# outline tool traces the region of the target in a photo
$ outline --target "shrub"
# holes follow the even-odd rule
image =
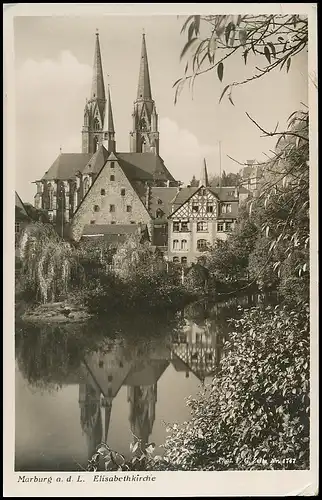
[[[192,417],[190,421],[181,426],[173,425],[170,429],[165,445],[165,457],[175,466],[183,470],[255,470],[278,469],[309,469],[309,321],[307,308],[299,314],[281,307],[256,307],[245,311],[241,318],[233,321],[234,329],[225,345],[224,352],[220,365],[220,373],[211,386],[207,386],[197,399],[188,399]]]

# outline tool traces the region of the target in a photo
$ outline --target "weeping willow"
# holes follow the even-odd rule
[[[27,226],[23,231],[18,244],[20,261],[22,265],[20,279],[22,282],[23,288],[33,293],[37,301],[44,303],[55,301],[66,297],[71,287],[72,279],[76,277],[81,278],[82,271],[76,251],[69,243],[63,240],[49,224],[44,224],[37,222]]]

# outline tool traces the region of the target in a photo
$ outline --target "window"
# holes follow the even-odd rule
[[[95,220],[91,220],[90,223],[91,224],[95,224]]]
[[[114,168],[115,167],[115,163],[113,160],[110,164],[110,168]]]
[[[126,211],[130,213],[131,211],[132,213],[132,206],[131,205],[127,205],[126,210]]]
[[[103,368],[104,364],[104,363],[101,359],[99,362],[99,368]]]
[[[231,204],[223,204],[222,207],[222,213],[230,213],[231,211]]]
[[[107,392],[109,397],[111,397],[113,394],[112,388],[109,388]]]
[[[188,231],[188,222],[182,222],[181,225],[181,231]]]
[[[115,180],[115,176],[114,175],[110,175],[110,181],[114,181]]]
[[[179,240],[175,239],[174,241],[173,239],[173,250],[178,250],[179,248]]]
[[[229,196],[234,196],[234,191],[231,191],[226,194]]]
[[[163,203],[161,199],[158,199],[157,203],[160,205]]]
[[[100,128],[100,124],[97,118],[95,118],[94,123],[94,130],[99,130]]]
[[[110,212],[115,212],[115,205],[111,204],[113,205],[110,205]]]
[[[121,189],[121,196],[125,196],[125,189]]]
[[[187,250],[187,240],[183,239],[182,241],[181,239],[181,250]]]
[[[179,257],[173,257],[173,262],[175,263],[179,263]]]
[[[116,222],[115,221],[111,221],[111,224],[116,224]]]
[[[198,193],[198,196],[204,196],[205,194],[205,189],[201,189]]]
[[[198,212],[199,210],[199,204],[196,202],[192,202],[192,211],[194,212]]]
[[[180,223],[178,222],[174,222],[173,225],[173,231],[175,232],[179,232],[180,230]]]
[[[20,223],[19,222],[15,222],[15,233],[19,233],[20,229]]]
[[[100,211],[100,207],[98,205],[94,205],[94,210],[95,212],[99,212]]]
[[[101,189],[101,195],[105,196],[104,195],[106,194],[105,189]]]
[[[222,223],[217,223],[217,232],[221,232],[224,231],[224,224]]]
[[[208,231],[208,223],[204,221],[200,221],[202,222],[197,222],[197,231],[200,232],[204,232]]]
[[[113,379],[113,376],[112,375],[108,375],[108,380],[110,383]]]
[[[207,246],[207,240],[203,239],[199,239],[198,241],[197,239],[197,250],[202,250],[206,248]]]
[[[207,213],[213,213],[214,209],[213,205],[211,204],[207,204]]]
[[[162,218],[164,214],[164,213],[159,207],[156,211],[156,218]]]
[[[183,264],[187,264],[187,257],[181,257],[181,263]]]
[[[230,222],[226,222],[226,231],[232,231],[232,224],[234,223]]]

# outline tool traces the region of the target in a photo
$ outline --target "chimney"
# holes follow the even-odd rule
[[[168,178],[166,185],[167,185],[167,188],[171,187],[170,186],[170,182]]]

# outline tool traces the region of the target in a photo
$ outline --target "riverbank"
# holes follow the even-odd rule
[[[28,322],[45,322],[43,323],[53,322],[62,324],[65,323],[70,323],[86,321],[93,317],[93,315],[89,313],[85,307],[78,304],[74,304],[68,301],[60,301],[62,302],[57,302],[38,305],[33,307],[27,306],[18,308],[18,313],[15,314],[20,320]]]

